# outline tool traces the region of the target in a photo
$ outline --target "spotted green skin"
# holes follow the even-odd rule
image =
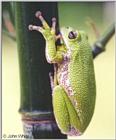
[[[74,31],[77,32],[77,38],[75,39],[69,39],[68,36],[69,32],[75,29],[70,28],[62,28],[61,31],[64,42],[64,46],[63,49],[56,49],[55,44],[55,34],[51,33],[50,29],[45,31],[44,34],[42,31],[42,33],[46,40],[46,59],[47,59],[49,63],[57,63],[58,68],[57,75],[56,74],[58,83],[53,89],[53,108],[56,121],[62,133],[69,135],[81,135],[85,130],[89,124],[93,115],[95,105],[96,91],[95,79],[93,61],[92,55],[92,51],[88,42],[88,39],[86,34],[82,31]],[[66,65],[68,69],[66,82],[68,80],[70,84],[70,86],[73,91],[71,97],[68,92],[65,88],[67,84],[63,85],[59,75],[63,75],[61,70],[65,64],[67,64]],[[69,61],[67,61],[63,58],[66,53],[70,52],[70,57]]]
[[[82,133],[86,129],[92,117],[94,109],[95,104],[96,90],[95,81],[94,68],[93,64],[92,51],[88,43],[88,40],[86,35],[83,31],[82,34],[80,31],[81,37],[81,41],[78,42],[76,41],[70,44],[75,46],[72,46],[76,48],[72,54],[73,57],[72,58],[69,65],[69,77],[71,84],[72,88],[76,91],[75,96],[76,99],[78,103],[78,107],[80,111],[81,110],[82,113],[80,115],[81,121],[82,119],[81,125],[79,129]]]

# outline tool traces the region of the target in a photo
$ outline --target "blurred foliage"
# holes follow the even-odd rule
[[[15,25],[14,16],[14,2],[3,2],[2,5],[2,18],[4,14],[6,11],[9,15],[11,21],[13,25]]]
[[[8,36],[12,38],[14,40],[16,40],[15,25],[15,23],[14,12],[15,14],[14,9],[14,2],[2,2],[2,27],[3,31],[2,29],[3,33],[4,33]]]

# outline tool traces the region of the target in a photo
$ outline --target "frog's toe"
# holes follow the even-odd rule
[[[35,15],[38,19],[42,14],[41,11],[37,11],[35,14]]]
[[[31,32],[33,29],[33,25],[29,25],[28,28]]]

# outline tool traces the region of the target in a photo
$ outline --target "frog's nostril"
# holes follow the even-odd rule
[[[68,29],[69,29],[69,27],[65,27]]]

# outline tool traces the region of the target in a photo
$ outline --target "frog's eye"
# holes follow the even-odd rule
[[[73,31],[70,31],[68,35],[68,38],[71,39],[75,39],[77,37],[77,33]]]

